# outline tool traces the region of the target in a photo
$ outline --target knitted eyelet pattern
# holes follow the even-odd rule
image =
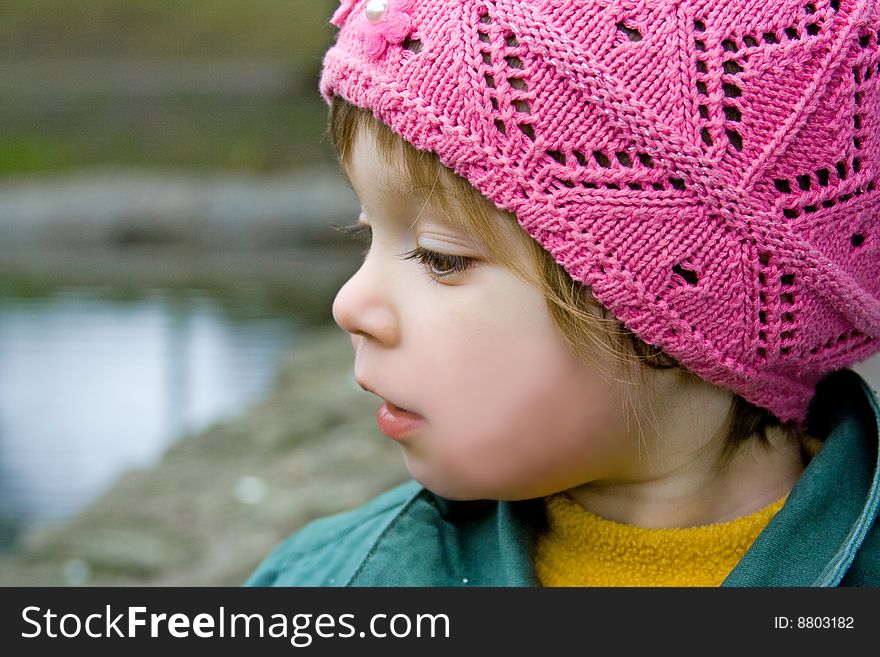
[[[419,149],[431,151],[500,208],[514,213],[522,227],[577,281],[645,342],[660,347],[694,373],[803,428],[816,383],[829,372],[860,361],[880,350],[880,12],[874,0],[406,0],[407,32],[372,50],[363,35],[364,0],[345,0],[334,16],[340,31],[324,59],[319,89],[328,103],[336,94],[366,109]]]

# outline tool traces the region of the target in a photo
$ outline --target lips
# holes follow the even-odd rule
[[[403,410],[389,402],[385,401],[377,411],[377,420],[380,430],[388,436],[399,441],[403,441],[422,430],[426,423],[425,418],[415,413]]]
[[[355,380],[362,389],[379,397],[384,401],[377,412],[377,422],[381,431],[391,438],[402,442],[420,431],[426,426],[427,420],[416,412],[395,404],[384,397],[362,380],[355,376]]]

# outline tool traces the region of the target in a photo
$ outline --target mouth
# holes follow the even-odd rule
[[[415,416],[422,417],[418,412],[395,404],[385,398],[366,384],[359,380],[355,379],[357,383],[362,389],[375,395],[381,399],[391,411],[399,413],[406,413]]]
[[[384,401],[377,412],[377,422],[381,431],[391,438],[403,442],[423,429],[427,421],[420,415],[396,406],[392,402]]]

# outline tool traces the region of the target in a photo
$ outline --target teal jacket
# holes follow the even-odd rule
[[[451,501],[434,494],[413,480],[380,495],[359,508],[310,522],[276,547],[247,580],[245,586],[541,586],[532,564],[532,547],[546,520],[541,498],[513,502],[481,501]],[[823,445],[802,474],[785,503],[721,585],[728,586],[880,586],[880,527],[876,519],[880,502],[880,465],[878,461],[878,434],[880,407],[876,394],[858,373],[844,369],[830,374],[818,384],[806,425],[811,434],[823,440]]]

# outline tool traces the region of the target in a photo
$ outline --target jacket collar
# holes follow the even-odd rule
[[[802,474],[783,506],[724,581],[721,586],[838,586],[846,573],[877,516],[880,505],[880,462],[878,446],[880,431],[880,408],[877,397],[858,373],[845,369],[831,373],[819,383],[808,415],[807,426],[810,433],[824,439],[824,444]]]

